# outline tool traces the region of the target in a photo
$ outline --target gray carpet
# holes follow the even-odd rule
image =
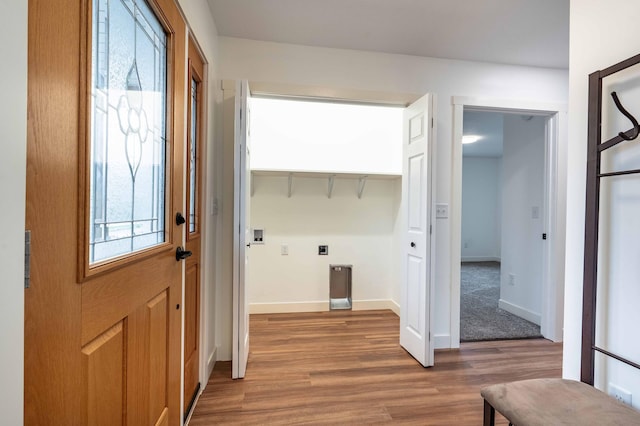
[[[500,262],[466,262],[461,264],[461,304],[460,311],[461,315],[460,332],[461,341],[475,341],[513,339],[542,337],[539,326],[499,308],[498,303],[500,291]]]

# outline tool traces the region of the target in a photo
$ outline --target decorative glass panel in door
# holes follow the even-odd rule
[[[145,0],[95,0],[93,4],[93,37],[92,50],[91,161],[89,263],[92,264],[154,246],[165,241],[166,130],[167,76],[167,37],[162,26]]]
[[[190,113],[190,125],[189,156],[190,169],[189,182],[189,233],[194,233],[197,229],[196,225],[198,220],[197,209],[198,180],[197,159],[197,137],[198,117],[197,100],[198,82],[194,79],[191,80],[190,95],[191,108]]]

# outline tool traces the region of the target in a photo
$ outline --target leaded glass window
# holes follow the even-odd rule
[[[154,246],[165,241],[166,129],[167,75],[167,37],[161,24],[145,0],[93,0],[91,117],[90,220],[89,262],[93,263]]]
[[[197,138],[198,134],[197,129],[198,123],[197,94],[198,84],[196,80],[192,78],[191,85],[191,111],[190,134],[190,151],[189,155],[190,173],[189,184],[190,182],[189,195],[189,232],[192,233],[196,232],[196,226],[197,216],[196,212],[197,206],[197,202],[196,198],[197,194]]]

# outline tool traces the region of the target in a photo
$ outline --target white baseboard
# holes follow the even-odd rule
[[[249,305],[249,310],[250,314],[283,313],[310,312],[320,312],[329,311],[329,301],[324,302],[295,302],[273,303],[253,303]],[[370,300],[352,300],[352,310],[373,310],[390,309],[399,315],[399,306],[393,301],[389,299],[374,299]]]
[[[462,256],[461,258],[461,262],[489,262],[487,261],[496,262],[501,262],[501,258],[499,257],[483,256]]]
[[[352,310],[383,310],[387,309],[394,310],[397,306],[392,300],[384,299],[376,299],[372,300],[354,300],[352,303]]]
[[[442,335],[434,335],[434,349],[450,349],[451,347],[451,338],[449,334],[444,334]]]
[[[206,376],[204,382],[204,386],[202,387],[206,386],[214,368],[217,358],[217,347],[214,347],[214,349],[208,358],[206,368]]]
[[[527,309],[504,300],[500,298],[499,303],[499,308],[500,308],[515,315],[534,323],[540,326],[541,320],[541,315]]]
[[[400,316],[400,307],[398,303],[393,300],[390,300],[390,308],[396,315]]]

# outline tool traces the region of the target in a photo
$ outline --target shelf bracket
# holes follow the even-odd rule
[[[334,184],[334,181],[335,175],[331,175],[328,179],[328,199],[330,199],[331,198]]]
[[[358,199],[361,199],[368,176],[364,175],[366,176],[362,176],[359,180],[358,187]]]
[[[288,180],[288,198],[291,198],[292,193],[293,177],[293,173],[289,173]]]

